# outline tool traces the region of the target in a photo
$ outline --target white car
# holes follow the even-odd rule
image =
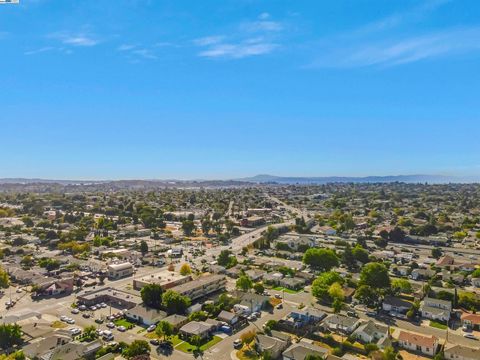
[[[66,322],[69,318],[65,315],[62,315],[61,317],[60,315],[60,319],[62,322]]]
[[[65,321],[69,324],[75,324],[75,320],[71,318],[69,318]]]
[[[70,328],[70,333],[75,336],[76,335],[82,334],[80,333],[82,332],[81,329],[77,328],[72,328],[71,330]]]
[[[74,314],[79,314],[80,310],[76,308],[75,308],[71,310],[71,313]]]
[[[112,322],[110,322],[105,325],[109,328],[115,328],[115,324]]]
[[[463,337],[473,340],[477,340],[479,339],[475,336],[471,334],[467,333],[462,335],[464,336]]]
[[[87,308],[85,305],[81,305],[78,307],[80,311],[84,311],[88,309]]]
[[[107,306],[107,304],[105,303],[101,303],[100,306],[102,308],[106,308]]]
[[[147,328],[147,332],[152,332],[156,329],[156,325],[154,324],[152,325],[151,325]]]
[[[90,309],[92,311],[96,311],[97,309],[97,307],[95,306],[91,306]]]
[[[242,345],[242,341],[239,339],[237,339],[233,342],[233,346],[235,349],[239,349]]]
[[[127,330],[125,326],[119,326],[118,325],[117,330],[121,332],[125,332]]]

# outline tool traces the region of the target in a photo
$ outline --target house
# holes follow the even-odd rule
[[[133,275],[133,266],[130,262],[126,262],[124,263],[116,264],[112,264],[108,265],[107,270],[108,275],[109,279],[113,280],[122,278]]]
[[[398,343],[400,347],[404,348],[404,349],[422,353],[426,355],[433,356],[436,354],[439,344],[438,339],[434,336],[426,336],[405,331],[400,331],[398,339]]]
[[[256,282],[260,281],[265,273],[265,271],[255,269],[251,269],[244,272],[252,281]]]
[[[417,268],[412,270],[411,276],[413,280],[428,280],[432,278],[436,273],[434,270],[430,269]]]
[[[346,334],[350,334],[361,324],[361,320],[351,317],[344,316],[339,314],[333,314],[326,317],[322,325],[326,328],[332,331],[338,331]]]
[[[175,314],[173,314],[161,320],[169,323],[173,326],[174,330],[178,330],[179,329],[188,322],[188,318],[186,316]]]
[[[446,267],[453,266],[455,262],[454,258],[453,257],[449,255],[446,255],[438,259],[437,263],[436,261],[436,266],[439,267]]]
[[[41,358],[45,355],[51,353],[55,348],[60,347],[72,341],[70,334],[60,334],[52,333],[51,328],[50,329],[50,334],[47,336],[37,337],[30,342],[22,348],[23,353],[30,359]]]
[[[359,340],[365,343],[375,343],[381,339],[389,336],[389,331],[388,326],[382,324],[376,323],[370,320],[364,324],[360,325],[353,333],[357,340]]]
[[[303,288],[306,284],[306,280],[302,278],[296,277],[286,277],[280,280],[279,280],[278,284],[283,287],[286,288],[293,290],[299,290]]]
[[[38,290],[36,292],[37,295],[44,296],[49,296],[68,295],[72,293],[74,285],[74,280],[72,276],[68,278],[60,279],[52,279],[38,286]]]
[[[281,280],[282,280],[284,276],[282,273],[278,272],[274,272],[270,273],[264,274],[263,279],[264,283],[278,285]]]
[[[420,309],[422,317],[434,320],[437,320],[445,322],[449,321],[452,309],[452,305],[451,301],[430,298],[427,297],[422,301]]]
[[[235,313],[223,310],[222,310],[217,317],[218,320],[221,321],[225,322],[230,325],[234,325],[238,322],[239,318],[238,317]]]
[[[297,322],[300,322],[304,324],[312,323],[316,323],[321,321],[327,316],[325,312],[312,308],[308,308],[307,306],[307,308],[296,310],[294,310],[288,315]]]
[[[444,348],[444,358],[447,360],[451,359],[458,360],[476,360],[480,359],[480,348],[472,348],[461,345],[447,343]]]
[[[179,330],[180,337],[187,340],[194,336],[198,336],[203,339],[209,338],[212,332],[215,331],[216,327],[215,325],[202,321],[191,321],[181,327]]]
[[[325,359],[329,353],[328,349],[303,341],[301,341],[292,345],[283,352],[283,360],[303,360],[309,355],[311,355]]]
[[[125,314],[127,318],[139,323],[149,326],[157,323],[168,315],[163,311],[149,307],[143,304],[140,304],[128,310]]]
[[[478,288],[479,286],[480,288],[480,278],[472,278],[471,281],[472,285]]]
[[[475,329],[480,330],[480,314],[476,314],[464,312],[461,316],[461,321],[463,326],[467,326],[471,329]]]
[[[60,346],[56,347],[46,354],[41,357],[42,359],[55,360],[76,360],[91,357],[98,351],[103,347],[103,342],[99,339],[89,342],[80,342],[76,341],[70,342]]]
[[[236,308],[248,309],[251,312],[258,312],[262,310],[269,302],[269,297],[267,296],[251,293],[247,293],[238,291],[233,295],[241,301],[233,307]]]
[[[285,351],[290,344],[290,341],[286,341],[275,337],[266,335],[258,334],[255,338],[255,348],[257,352],[261,354],[267,351],[272,359],[278,359],[281,355],[283,351]]]
[[[382,306],[383,310],[388,312],[393,316],[398,316],[402,317],[402,315],[405,315],[412,306],[412,303],[409,302],[400,298],[391,296],[389,296],[384,299]]]
[[[202,276],[192,281],[176,286],[170,289],[184,296],[188,297],[193,301],[211,294],[225,289],[226,281],[226,277],[223,275],[214,274],[216,275],[212,275]]]

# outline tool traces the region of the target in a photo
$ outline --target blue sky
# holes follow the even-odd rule
[[[262,173],[305,176],[339,175],[436,174],[480,175],[480,4],[477,0],[449,1],[333,0],[329,1],[235,0],[155,0],[81,1],[55,0],[20,0],[20,5],[0,5],[0,137],[3,150],[0,154],[0,177],[33,177],[67,179],[173,178],[232,178]]]

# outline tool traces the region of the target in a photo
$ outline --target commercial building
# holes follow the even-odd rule
[[[161,286],[165,290],[172,288],[176,286],[181,285],[188,282],[192,279],[190,275],[184,276],[180,274],[173,272],[171,272],[165,269],[153,274],[141,278],[137,278],[133,280],[133,288],[136,290],[141,290],[145,286],[151,284],[157,284]]]
[[[222,275],[208,275],[197,278],[193,281],[188,282],[171,288],[171,290],[175,291],[182,295],[189,297],[191,300],[195,300],[216,292],[225,289],[226,283],[226,277]]]
[[[116,264],[112,264],[108,265],[107,271],[108,273],[108,277],[113,280],[122,278],[133,275],[133,266],[130,262],[126,262],[124,263]]]

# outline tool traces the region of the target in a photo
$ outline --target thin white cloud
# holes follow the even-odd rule
[[[280,45],[272,43],[252,43],[247,41],[241,43],[233,44],[227,43],[223,44],[218,44],[206,50],[200,52],[199,56],[203,57],[214,58],[224,58],[239,59],[254,56],[268,54],[275,50]]]
[[[66,45],[78,47],[91,47],[96,45],[100,43],[100,40],[95,36],[89,33],[82,32],[78,33],[67,32],[63,31],[64,32],[60,32],[54,33],[49,35],[50,38],[56,39],[60,41]]]
[[[476,51],[480,51],[480,27],[473,27],[469,28],[454,28],[415,36],[377,41],[366,40],[338,49],[334,47],[329,49],[328,47],[323,49],[324,55],[311,65],[319,67],[341,67],[394,66],[404,64],[451,55],[457,55]]]
[[[208,36],[196,39],[193,42],[198,46],[205,46],[217,44],[221,43],[225,38],[225,36],[219,35],[214,35],[212,36]]]
[[[50,51],[54,50],[56,48],[49,46],[45,46],[47,47],[44,47],[32,50],[26,51],[23,53],[26,55],[33,55]]]
[[[194,39],[193,42],[196,46],[202,48],[198,53],[198,56],[208,58],[240,59],[255,56],[268,54],[280,47],[277,34],[283,30],[283,25],[279,22],[272,21],[270,14],[265,12],[260,14],[255,21],[245,22],[236,27],[236,31],[228,35],[212,35]]]
[[[129,44],[128,44],[124,44],[120,45],[117,49],[119,51],[128,51],[133,49],[137,46]]]

